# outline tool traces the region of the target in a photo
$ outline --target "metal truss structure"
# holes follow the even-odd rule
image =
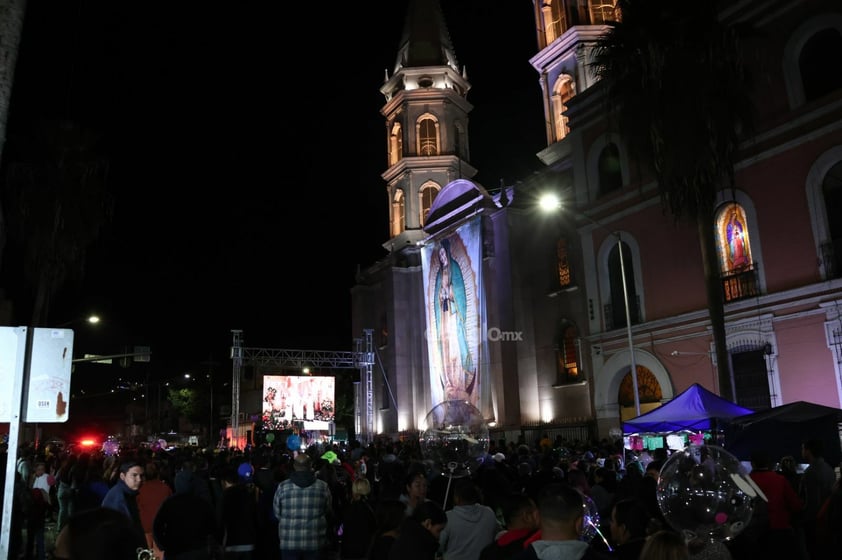
[[[372,329],[364,329],[364,339],[355,339],[355,351],[332,351],[253,348],[242,347],[242,330],[232,330],[233,340],[231,351],[232,367],[232,393],[231,422],[232,434],[239,434],[239,421],[240,381],[244,365],[298,368],[311,367],[359,369],[362,389],[355,394],[355,411],[358,433],[361,440],[369,443],[375,434],[373,391],[373,366],[375,362],[375,354],[373,350]]]

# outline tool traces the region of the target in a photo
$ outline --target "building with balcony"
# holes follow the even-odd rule
[[[750,93],[755,110],[754,129],[741,137],[734,164],[734,185],[718,189],[710,227],[719,269],[706,271],[717,280],[716,294],[709,294],[699,226],[666,213],[658,183],[617,130],[606,109],[607,92],[593,70],[595,51],[618,15],[613,3],[554,0],[534,4],[538,49],[530,61],[540,79],[548,145],[536,155],[546,170],[501,188],[490,189],[471,180],[477,171],[469,164],[469,82],[459,63],[436,0],[413,0],[393,69],[382,87],[388,147],[383,176],[390,203],[390,237],[383,245],[387,256],[359,273],[352,295],[353,330],[374,327],[378,366],[368,383],[362,382],[360,402],[372,403],[362,414],[361,433],[395,433],[423,429],[426,414],[443,399],[468,399],[494,429],[507,437],[528,429],[582,439],[616,433],[622,420],[659,406],[695,382],[754,411],[802,400],[839,408],[842,399],[842,179],[842,8],[831,2],[752,1],[728,5],[718,13],[722,25],[750,25],[755,32],[745,43],[756,82]],[[715,296],[723,305],[728,364],[718,363],[710,301]],[[549,192],[563,200],[553,215],[539,211],[538,199]]]

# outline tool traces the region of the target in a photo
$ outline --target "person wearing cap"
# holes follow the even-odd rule
[[[321,552],[329,545],[327,530],[329,519],[333,517],[331,492],[326,482],[317,478],[313,472],[311,459],[307,454],[301,453],[293,460],[293,472],[277,486],[273,500],[273,510],[278,521],[278,531],[282,560],[319,560]]]
[[[119,465],[119,479],[109,490],[102,501],[101,506],[118,511],[130,519],[137,535],[138,546],[146,549],[147,543],[137,501],[137,496],[144,480],[144,466],[133,460],[126,460]]]
[[[251,480],[253,471],[249,462],[242,462],[238,468],[231,464],[223,466],[221,474],[222,493],[218,509],[222,530],[225,536],[225,560],[253,560],[255,552],[259,526],[257,498],[251,487]]]

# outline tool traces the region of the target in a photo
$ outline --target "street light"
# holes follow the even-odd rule
[[[638,381],[631,323],[630,316],[630,307],[622,241],[620,232],[608,230],[605,226],[589,216],[581,215],[598,227],[606,230],[616,237],[617,241],[617,247],[619,254],[626,322],[626,328],[630,358],[631,376],[632,377],[635,412],[638,417],[641,414],[640,405]],[[561,199],[553,193],[545,193],[539,199],[539,207],[546,212],[555,212],[562,211],[562,206]]]
[[[58,328],[62,328],[81,322],[86,322],[93,325],[98,324],[101,320],[99,316],[95,314],[90,315],[76,318],[58,325]]]

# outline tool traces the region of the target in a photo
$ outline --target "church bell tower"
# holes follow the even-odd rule
[[[401,42],[392,74],[386,71],[385,82],[380,90],[387,100],[381,111],[386,120],[387,170],[381,175],[388,185],[390,238],[383,246],[391,253],[416,244],[425,237],[422,229],[433,201],[441,189],[453,180],[473,177],[477,171],[469,165],[468,116],[473,107],[465,98],[470,88],[465,69],[459,67],[438,0],[410,0]]]

